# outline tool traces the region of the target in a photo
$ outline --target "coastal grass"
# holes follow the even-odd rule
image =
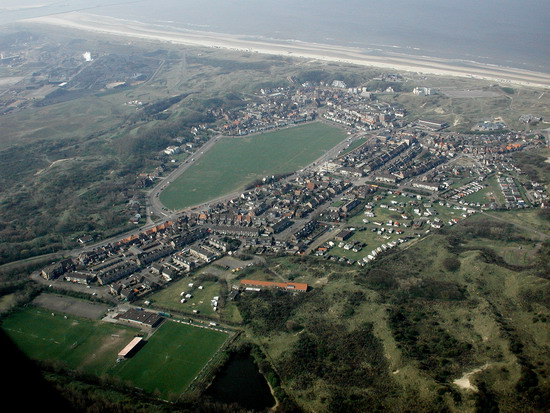
[[[512,210],[499,212],[498,216],[519,227],[527,229],[532,235],[532,230],[536,230],[541,235],[545,234],[547,238],[550,233],[550,221],[543,218],[542,210],[531,209],[520,210]]]
[[[541,93],[537,88],[521,87],[516,88],[514,94],[505,93],[500,86],[487,84],[483,85],[483,81],[469,79],[451,78],[439,78],[433,75],[424,84],[436,92],[430,96],[421,97],[406,93],[388,94],[384,96],[384,101],[398,103],[408,108],[406,119],[413,122],[420,118],[425,118],[450,122],[451,130],[463,131],[467,132],[480,121],[501,118],[510,130],[532,130],[534,125],[528,125],[518,120],[521,115],[531,113],[535,107],[537,115],[546,119],[548,115],[548,103],[550,96]],[[468,98],[458,98],[445,95],[445,89],[466,91],[480,89],[484,92],[494,93],[495,96]],[[414,88],[417,83],[413,81],[408,84]]]
[[[129,107],[123,105],[121,95],[103,97],[87,96],[67,102],[41,107],[37,107],[32,111],[21,111],[11,114],[5,115],[0,130],[2,134],[0,140],[0,151],[13,145],[44,140],[54,140],[71,139],[78,136],[87,136],[100,130],[117,127],[126,116],[131,113]]]
[[[536,276],[530,266],[537,260],[538,249],[520,227],[513,227],[511,237],[505,239],[497,234],[502,222],[498,220],[478,214],[453,227],[434,232],[406,250],[398,250],[380,259],[374,266],[359,270],[311,257],[291,257],[268,259],[267,269],[286,277],[303,270],[309,274],[326,274],[328,282],[316,285],[308,293],[295,297],[278,294],[244,294],[239,301],[247,328],[261,338],[262,348],[285,378],[286,389],[304,410],[324,410],[319,398],[308,397],[309,391],[331,398],[333,392],[341,393],[352,390],[357,404],[364,389],[342,384],[338,369],[331,370],[332,358],[323,357],[324,375],[308,375],[307,366],[315,362],[318,353],[302,350],[307,342],[315,349],[326,342],[316,338],[319,331],[337,331],[336,326],[346,326],[346,331],[332,337],[331,346],[343,352],[353,347],[354,340],[344,341],[345,333],[370,324],[380,346],[372,345],[380,360],[387,360],[387,368],[377,370],[377,381],[386,380],[387,384],[401,389],[395,399],[396,411],[404,410],[408,403],[418,403],[413,410],[424,411],[423,403],[433,404],[437,394],[443,395],[438,402],[442,406],[450,406],[457,411],[472,411],[475,400],[467,395],[477,394],[456,385],[455,380],[484,367],[471,379],[470,384],[483,383],[499,396],[499,404],[514,410],[527,400],[518,401],[506,395],[511,391],[514,397],[526,397],[524,390],[514,392],[516,384],[524,379],[529,365],[519,366],[516,357],[524,357],[537,366],[545,359],[540,347],[548,338],[548,308],[544,298],[548,291],[548,280]],[[469,237],[456,247],[455,236],[469,233],[473,223],[489,219],[491,227],[486,236]],[[543,389],[547,382],[543,369],[533,368]],[[451,257],[460,262],[459,268],[448,269],[446,263]],[[493,260],[483,252],[488,248],[505,261]],[[291,368],[299,359],[303,368]],[[505,217],[507,213],[494,212],[496,217]],[[307,374],[308,381],[300,380],[300,374]],[[537,219],[536,212],[530,211],[533,220]],[[282,303],[288,304],[289,310],[284,310]],[[361,366],[353,365],[350,372]],[[515,270],[510,265],[522,267]]]
[[[240,138],[226,138],[218,142],[215,146],[163,191],[160,196],[161,202],[167,207],[175,210],[194,205],[240,190],[256,180],[268,176],[293,172],[312,162],[345,138],[346,134],[342,129],[316,122],[272,132]]]
[[[0,298],[0,313],[5,313],[3,312],[7,311],[16,304],[17,300],[17,296],[14,292],[13,294],[8,294],[1,297]]]
[[[112,370],[112,374],[148,392],[152,392],[166,399],[175,399],[184,392],[194,379],[225,342],[228,338],[228,334],[210,329],[192,326],[171,321],[167,321],[148,339],[146,344],[131,358],[120,363]]]
[[[3,321],[2,328],[15,344],[29,357],[36,360],[54,362],[72,370],[77,370],[96,375],[106,374],[116,361],[118,352],[135,336],[138,330],[123,326],[71,316],[34,307],[29,307],[10,316]]]

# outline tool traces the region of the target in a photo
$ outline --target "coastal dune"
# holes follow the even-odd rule
[[[250,37],[182,29],[172,27],[168,28],[104,16],[77,12],[71,12],[23,20],[22,22],[51,25],[87,31],[141,39],[163,41],[182,45],[232,50],[344,63],[395,70],[444,76],[453,76],[483,79],[503,83],[550,88],[550,74],[535,72],[519,69],[478,63],[422,56],[413,56],[394,53],[381,56],[370,55],[358,48],[294,41],[269,41]]]

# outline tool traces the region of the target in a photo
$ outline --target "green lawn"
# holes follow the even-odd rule
[[[145,345],[131,358],[120,363],[112,370],[113,374],[132,384],[149,392],[154,392],[165,398],[174,399],[184,392],[203,367],[213,356],[228,338],[227,334],[219,331],[182,324],[168,320],[150,337]]]
[[[56,313],[53,317],[50,311],[32,307],[16,313],[3,321],[2,328],[18,347],[31,359],[59,362],[70,369],[81,371],[99,376],[105,374],[119,377],[131,385],[153,392],[158,389],[163,397],[173,397],[181,394],[227,339],[228,335],[223,332],[167,321],[149,338],[144,346],[130,359],[117,363],[117,354],[135,337],[139,330],[106,322],[89,320]]]
[[[160,200],[169,209],[178,209],[198,204],[241,189],[255,180],[271,175],[293,172],[312,162],[347,136],[343,130],[319,122],[243,138],[224,138],[161,193]]]
[[[373,211],[376,216],[370,218],[363,214],[363,210],[347,220],[347,226],[358,229],[345,243],[361,242],[367,244],[361,251],[355,252],[336,246],[330,249],[328,254],[349,259],[359,260],[367,256],[373,250],[383,245],[401,238],[412,236],[416,233],[422,233],[431,228],[428,224],[419,229],[401,226],[397,227],[390,227],[385,224],[390,220],[401,222],[427,217],[421,217],[413,213],[414,208],[420,208],[422,212],[424,202],[420,201],[418,206],[411,205],[411,202],[417,202],[409,197],[393,194],[385,196],[381,199],[373,202],[374,206]],[[453,218],[463,219],[461,215],[462,211],[455,210],[439,204],[438,202],[430,202],[431,206],[438,214],[427,218],[431,220],[436,218],[442,221],[443,225],[447,225],[448,221]],[[399,234],[393,233],[389,235],[386,231],[382,236],[371,230],[373,229],[383,229],[403,230],[404,234]],[[404,213],[410,218],[407,220],[402,219],[400,212],[392,211],[388,208],[383,208],[379,206],[384,204],[390,207],[402,208]],[[375,221],[383,224],[379,226],[374,224]],[[365,218],[369,220],[369,223],[362,222]]]
[[[354,150],[365,143],[368,140],[365,138],[359,138],[351,143],[349,146],[342,151],[341,155],[344,155]]]
[[[475,203],[486,204],[493,202],[495,202],[500,205],[504,204],[504,197],[500,188],[498,184],[496,176],[493,176],[484,183],[488,186],[479,191],[471,194],[463,198],[464,201],[470,203],[474,202]]]
[[[219,283],[210,281],[200,282],[196,282],[189,278],[186,278],[175,283],[169,287],[157,293],[150,297],[150,301],[155,305],[165,309],[176,312],[192,313],[194,309],[205,315],[213,315],[214,313],[211,304],[211,299],[215,296],[221,296],[220,288],[221,286]],[[184,304],[179,301],[182,299],[181,292],[192,293],[192,298],[188,299]],[[193,287],[188,286],[189,283],[194,283]],[[198,289],[199,286],[203,286],[203,289]]]
[[[31,307],[12,315],[3,321],[2,328],[18,347],[31,359],[57,361],[63,363],[69,369],[77,369],[91,374],[100,375],[107,372],[116,363],[117,355],[139,331],[135,329],[108,323],[69,316],[57,313],[52,317],[52,311]]]

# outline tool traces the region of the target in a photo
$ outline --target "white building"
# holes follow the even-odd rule
[[[431,89],[426,87],[415,87],[413,90],[413,94],[414,94],[418,96],[427,96],[431,95]]]

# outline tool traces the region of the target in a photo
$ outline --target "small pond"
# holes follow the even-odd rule
[[[262,411],[275,405],[275,400],[271,393],[270,388],[265,378],[259,371],[257,366],[252,358],[249,354],[238,354],[233,356],[218,374],[210,387],[206,390],[206,394],[216,400],[228,404],[237,403],[245,409]]]

